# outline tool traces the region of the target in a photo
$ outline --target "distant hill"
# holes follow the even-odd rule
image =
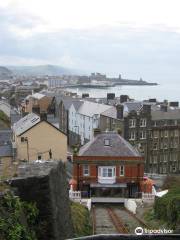
[[[11,78],[13,74],[11,70],[6,67],[0,66],[0,80],[6,80]]]
[[[14,74],[19,75],[34,75],[39,76],[43,75],[56,76],[66,74],[77,74],[78,72],[78,71],[70,69],[55,65],[40,65],[38,66],[8,66],[8,67]]]

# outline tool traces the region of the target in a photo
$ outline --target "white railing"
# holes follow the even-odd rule
[[[155,194],[149,193],[142,193],[142,200],[152,200],[153,201],[155,197]]]
[[[81,191],[77,191],[69,190],[69,198],[72,200],[80,200],[81,198]]]

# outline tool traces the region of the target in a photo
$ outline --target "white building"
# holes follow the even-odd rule
[[[113,107],[111,106],[105,105],[87,101],[80,100],[76,102],[73,102],[69,110],[69,130],[79,135],[80,135],[81,142],[82,146],[86,141],[93,139],[93,129],[98,128],[99,124],[100,114],[105,111]]]

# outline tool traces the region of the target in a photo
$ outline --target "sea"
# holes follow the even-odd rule
[[[160,84],[153,86],[125,86],[119,86],[104,88],[86,88],[82,87],[74,88],[67,88],[66,90],[76,93],[81,96],[84,93],[89,93],[89,96],[92,97],[99,98],[106,97],[108,92],[109,93],[115,93],[115,96],[118,97],[121,95],[125,95],[123,94],[129,95],[130,98],[137,100],[143,100],[151,98],[155,98],[159,101],[167,100],[170,101],[179,101],[180,103],[180,83],[175,83],[177,84],[171,83],[163,83],[165,84]]]

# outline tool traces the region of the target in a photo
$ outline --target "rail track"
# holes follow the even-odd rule
[[[112,221],[115,227],[119,234],[120,233],[125,233],[125,234],[129,233],[129,231],[125,226],[123,221],[122,220],[115,212],[112,208],[107,208],[108,213],[111,218]]]
[[[146,224],[140,219],[135,215],[123,207],[122,206],[106,205],[100,204],[102,205],[93,205],[92,211],[93,227],[93,234],[119,234],[117,233],[125,234],[134,234],[134,231],[136,227],[144,227],[148,228],[147,224]]]

